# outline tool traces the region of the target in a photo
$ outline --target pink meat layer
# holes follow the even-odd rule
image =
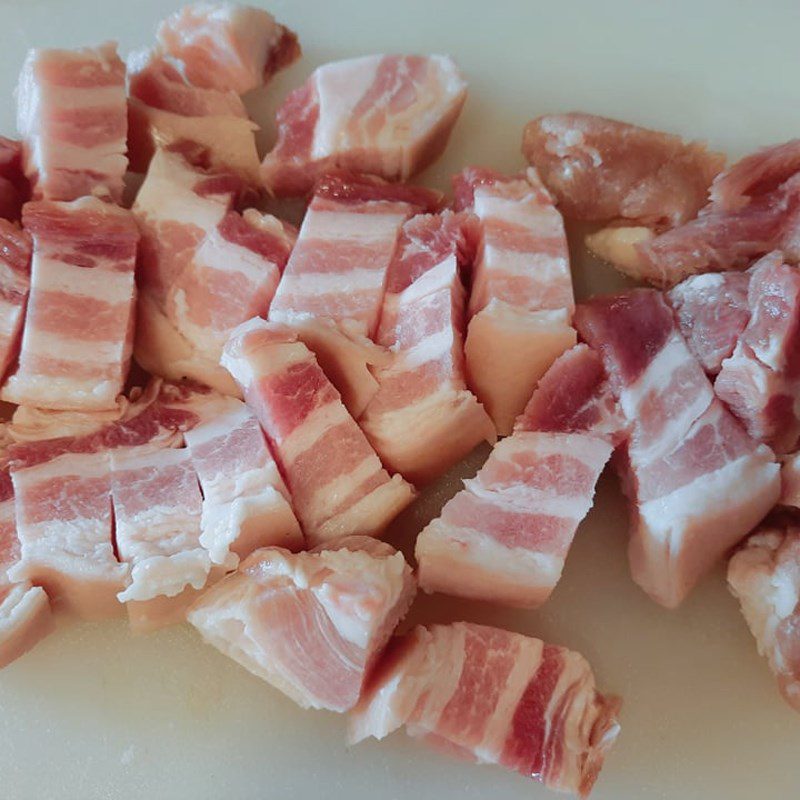
[[[32,244],[29,235],[14,224],[4,219],[0,219],[0,381],[18,355],[31,278],[31,256]]]

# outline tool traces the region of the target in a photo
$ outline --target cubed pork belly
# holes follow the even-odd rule
[[[205,640],[305,708],[325,709],[342,712],[351,709],[358,701],[365,679],[392,633],[409,608],[416,590],[412,572],[402,555],[387,544],[357,535],[339,540],[332,547],[293,554],[281,548],[260,549],[244,560],[238,570],[205,593],[190,610],[188,620],[199,630]]]
[[[203,493],[203,500],[200,543],[208,550],[213,563],[235,566],[239,560],[260,547],[277,546],[292,550],[301,549],[303,537],[291,505],[291,499],[256,417],[246,405],[230,397],[227,410],[184,434]]]
[[[379,535],[388,523],[413,499],[414,489],[398,475],[390,476],[366,438],[343,404],[339,393],[326,377],[313,355],[290,328],[254,318],[234,331],[223,353],[222,363],[233,375],[267,435],[293,498],[295,509],[308,542],[313,545],[348,534]]]
[[[30,290],[18,364],[6,382],[1,397],[8,402],[58,409],[97,410],[112,408],[127,378],[133,343],[135,289],[134,272],[139,231],[130,212],[95,198],[86,197],[72,202],[37,201],[26,204],[23,210],[23,225],[33,242]]]
[[[738,599],[748,625],[757,642],[759,653],[767,658],[784,698],[795,710],[800,711],[800,530],[793,524],[775,526],[767,525],[749,538],[744,545],[731,559],[728,569],[728,585]]]
[[[580,336],[600,354],[630,428],[630,436],[622,458],[623,482],[631,504],[633,521],[628,555],[634,580],[656,601],[669,608],[678,606],[704,574],[760,521],[776,501],[780,490],[779,468],[769,447],[754,442],[714,394],[712,385],[681,336],[672,312],[658,291],[643,289],[616,296],[595,298],[577,307],[575,319]]]
[[[738,338],[734,351],[723,363],[715,384],[716,393],[741,421],[753,439],[770,445],[776,453],[785,453],[796,449],[800,435],[800,416],[796,407],[800,383],[800,269],[785,263],[781,253],[777,252],[764,257],[751,268],[748,295],[749,320]]]
[[[30,185],[24,174],[22,159],[22,142],[0,136],[0,219],[15,221],[19,220],[23,203],[29,199],[30,193]]]
[[[276,196],[299,196],[308,193],[322,174],[337,168],[372,174],[394,181],[405,181],[437,159],[444,149],[466,98],[467,85],[457,65],[448,56],[371,55],[326,64],[316,69],[304,85],[290,93],[277,113],[278,142],[262,163],[262,177],[268,190]]]
[[[349,717],[349,739],[355,743],[371,736],[381,739],[405,725],[408,734],[422,739],[434,747],[480,764],[497,764],[537,780],[550,788],[583,796],[588,795],[619,732],[619,699],[598,693],[591,667],[580,654],[521,634],[460,621],[449,625],[418,626],[408,635],[393,640],[365,688],[364,695]]]
[[[466,296],[459,269],[472,261],[477,230],[475,217],[467,213],[444,212],[438,215],[417,215],[404,225],[398,248],[389,270],[377,341],[391,352],[389,364],[373,369],[379,387],[359,421],[365,433],[387,467],[417,484],[431,481],[470,452],[482,440],[493,442],[496,437],[493,423],[475,396],[467,389],[463,349]]]
[[[316,355],[326,373],[342,395],[346,407],[356,418],[362,413],[378,387],[368,368],[386,362],[381,351],[370,345],[376,334],[388,271],[395,253],[403,223],[417,212],[436,210],[442,198],[438,193],[418,187],[392,185],[374,177],[345,173],[325,175],[317,184],[289,261],[270,308],[269,320],[291,325]]]
[[[125,65],[118,56],[115,43],[107,43],[98,47],[73,50],[35,49],[29,51],[21,72],[17,94],[17,124],[23,143],[24,171],[31,181],[34,199],[69,201],[89,195],[121,202],[124,176],[127,167],[126,148],[127,121],[125,75]]]
[[[574,303],[567,242],[562,219],[534,169],[510,178],[484,169],[468,168],[454,179],[457,207],[472,210],[480,220],[481,244],[472,273],[468,328],[465,346],[467,376],[470,385],[493,420],[500,435],[508,435],[537,383],[558,355],[576,343],[576,334],[570,323]]]
[[[13,223],[0,218],[0,382],[17,356],[24,320],[31,279],[31,254],[32,246],[29,234]]]

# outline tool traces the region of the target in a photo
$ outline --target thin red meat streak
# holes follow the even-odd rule
[[[616,716],[620,700],[597,693],[589,665],[579,654],[520,634],[468,623],[416,627],[411,633],[392,642],[350,718],[349,735],[354,743],[370,736],[381,739],[405,724],[409,734],[477,762],[499,764],[537,779],[549,787],[586,796],[591,789],[601,769],[605,754],[619,732]]]
[[[93,198],[84,198],[68,203],[43,201],[27,203],[23,211],[23,225],[33,242],[31,285],[18,365],[3,387],[2,396],[5,401],[55,409],[98,410],[113,408],[127,376],[133,343],[134,266],[139,235],[135,222],[128,211]]]
[[[677,607],[704,574],[765,515],[779,494],[778,468],[770,449],[752,441],[714,394],[712,386],[679,333],[674,317],[660,293],[653,290],[638,290],[614,297],[595,298],[577,307],[575,320],[579,333],[602,357],[623,413],[631,428],[623,464],[624,482],[634,513],[629,552],[633,578],[652,598],[666,607]],[[729,489],[732,485],[739,487],[733,497]]]
[[[193,607],[188,618],[207,641],[286,694],[303,707],[345,711],[353,707],[360,696],[363,682],[389,637],[410,606],[415,590],[413,575],[402,555],[387,544],[355,536],[338,540],[332,547],[294,554],[280,548],[264,548],[243,561],[239,570],[206,593]]]
[[[319,177],[332,169],[344,169],[377,175],[392,181],[405,181],[431,163],[442,153],[466,97],[466,84],[454,62],[446,56],[374,55],[326,64],[316,69],[306,83],[288,96],[277,114],[278,142],[262,163],[262,177],[268,190],[276,196],[300,196],[309,192]]]
[[[32,244],[29,234],[6,220],[0,218],[0,380],[2,380],[18,353],[31,279],[31,258]]]

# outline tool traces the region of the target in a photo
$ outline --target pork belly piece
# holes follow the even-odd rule
[[[203,500],[200,543],[207,549],[213,563],[233,566],[256,549],[268,546],[280,546],[290,550],[301,549],[304,539],[291,505],[291,499],[256,417],[250,409],[240,401],[230,398],[226,412],[186,432],[185,438],[203,493]]]
[[[30,186],[24,174],[22,160],[22,146],[21,142],[0,136],[0,219],[15,221],[19,220],[23,203],[29,199],[30,193]]]
[[[4,219],[0,219],[0,381],[17,356],[31,281],[31,254],[32,244],[29,235],[15,224]]]
[[[767,526],[750,537],[745,544],[732,558],[728,567],[728,583],[732,592],[738,599],[749,628],[756,639],[759,653],[767,658],[784,698],[795,710],[800,711],[800,529],[790,524],[785,526]]]
[[[125,79],[125,65],[118,56],[115,43],[106,43],[98,47],[73,50],[30,49],[22,68],[17,93],[17,126],[23,142],[24,171],[31,181],[34,199],[69,201],[88,195],[110,199],[118,203],[122,200],[123,178],[127,167],[126,148],[127,120]]]
[[[387,544],[356,535],[339,540],[332,547],[293,554],[282,548],[264,548],[250,555],[236,571],[207,592],[194,605],[187,616],[206,641],[304,707],[344,712],[356,705],[365,680],[391,634],[410,606],[416,589],[412,572],[401,554]]]
[[[371,55],[327,64],[316,69],[304,85],[290,93],[277,113],[278,139],[275,147],[262,162],[262,178],[268,190],[276,196],[300,196],[309,192],[319,177],[332,169],[339,168],[377,175],[392,181],[405,181],[436,160],[443,151],[466,98],[467,85],[455,62],[447,56]]]
[[[785,263],[780,253],[773,253],[763,258],[750,270],[751,278],[748,291],[749,321],[739,337],[732,355],[725,360],[715,383],[716,394],[732,410],[755,440],[769,444],[776,453],[783,453],[796,449],[800,432],[800,420],[795,406],[800,384],[800,270]]]
[[[703,575],[767,513],[779,495],[779,469],[769,448],[754,442],[714,394],[712,386],[679,333],[673,314],[658,291],[644,289],[613,297],[595,298],[577,307],[575,320],[580,336],[601,354],[622,410],[631,427],[623,467],[623,481],[630,500],[633,518],[629,554],[633,578],[654,600],[669,608],[677,607]]]
[[[620,727],[616,718],[621,704],[618,698],[598,693],[590,666],[580,654],[521,634],[460,621],[449,625],[419,626],[405,636],[393,640],[349,719],[349,738],[354,743],[371,736],[380,740],[405,724],[407,733],[451,754],[482,764],[498,764],[537,780],[550,788],[585,796],[591,791]]]
[[[338,173],[324,176],[317,184],[297,241],[270,308],[269,320],[291,325],[315,354],[327,375],[341,393],[346,407],[356,418],[362,413],[378,387],[368,368],[385,362],[384,354],[370,343],[376,334],[388,271],[395,252],[403,223],[415,213],[438,208],[441,202],[441,194],[419,187],[389,185],[377,178],[354,174]]]
[[[269,440],[293,498],[295,510],[308,542],[312,545],[350,534],[379,535],[389,522],[413,499],[414,489],[398,475],[390,477],[359,427],[344,407],[339,394],[326,377],[313,355],[288,327],[254,318],[234,331],[223,353],[222,362],[240,386],[246,401],[256,415]]]
[[[672,227],[692,219],[705,203],[710,184],[724,166],[724,156],[710,151],[700,142],[685,143],[680,137],[589,114],[569,113],[544,115],[529,122],[524,131],[522,150],[529,163],[534,166],[565,216],[577,219],[599,221],[623,220],[637,222],[649,227]]]
[[[719,273],[706,273],[689,277],[667,292],[666,299],[675,312],[679,328],[691,352],[707,373],[714,375],[719,374],[723,361],[732,355],[740,335],[744,330],[750,318],[750,311],[748,303],[749,272],[728,271]]]
[[[387,365],[373,370],[379,388],[358,422],[387,467],[416,484],[431,481],[470,452],[482,440],[495,441],[494,424],[466,385],[463,349],[463,337],[466,296],[459,272],[461,266],[471,261],[476,233],[474,217],[466,213],[454,214],[448,211],[438,215],[417,215],[404,225],[397,251],[388,273],[386,293],[376,342],[390,350],[391,359]]]
[[[232,91],[241,95],[264,84],[277,72],[300,57],[300,49],[296,34],[280,24],[266,10],[234,3],[195,3],[183,7],[162,21],[157,30],[157,39],[162,52],[179,63],[188,83],[196,87],[221,91]]]
[[[23,225],[33,242],[30,291],[18,365],[7,381],[0,395],[4,401],[55,409],[100,410],[113,408],[127,378],[133,342],[135,287],[134,272],[139,232],[130,212],[95,198],[86,197],[69,203],[43,201],[27,203],[23,210]]]
[[[500,436],[510,434],[515,419],[522,411],[536,384],[558,355],[576,343],[576,334],[570,323],[574,304],[567,242],[561,217],[534,169],[511,178],[479,168],[468,168],[454,179],[457,207],[471,209],[480,220],[481,244],[473,270],[465,351],[468,382],[493,420]]]

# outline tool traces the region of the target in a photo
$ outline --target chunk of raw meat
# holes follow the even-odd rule
[[[300,48],[295,34],[279,23],[266,10],[232,3],[195,3],[182,8],[165,19],[158,27],[157,40],[164,53],[181,64],[183,73],[190,84],[201,88],[235,92],[241,95],[265,83],[275,73],[299,58]]]
[[[291,325],[315,354],[329,378],[340,392],[350,413],[358,418],[376,391],[377,385],[368,367],[386,362],[384,354],[372,345],[381,311],[387,274],[395,252],[403,223],[415,213],[438,208],[442,195],[423,188],[391,185],[373,177],[339,173],[325,176],[318,183],[302,224],[299,236],[270,308],[269,320]]]
[[[240,569],[209,590],[190,610],[189,619],[205,640],[304,707],[346,712],[357,703],[364,681],[389,637],[411,604],[416,589],[412,573],[401,554],[387,544],[363,537],[348,537],[335,543],[332,548],[294,554],[280,548],[265,548],[254,553],[241,564]]]
[[[785,264],[781,253],[773,253],[763,258],[751,269],[748,296],[749,321],[739,337],[732,355],[723,362],[715,384],[716,393],[742,422],[752,438],[770,445],[775,452],[783,453],[796,449],[800,435],[800,419],[795,407],[800,383],[800,272],[797,267]]]
[[[267,189],[276,196],[299,196],[307,193],[322,174],[337,168],[378,175],[389,180],[405,181],[437,159],[443,151],[466,98],[467,85],[453,60],[445,56],[372,55],[327,64],[317,68],[304,85],[290,93],[277,113],[278,142],[262,163],[262,176]]]
[[[23,143],[24,170],[31,182],[35,199],[70,201],[88,195],[121,201],[127,161],[126,154],[127,112],[125,81],[125,65],[118,56],[115,43],[107,43],[98,47],[73,50],[54,50],[36,49],[29,51],[21,72],[17,94],[18,105],[17,124]]]
[[[363,697],[349,717],[349,739],[355,743],[371,736],[381,739],[405,724],[407,733],[445,751],[479,763],[498,764],[539,781],[550,788],[586,796],[597,779],[607,752],[619,734],[619,699],[598,693],[589,663],[578,653],[512,632],[461,622],[448,625],[418,626],[409,634],[393,641],[365,689]]]
[[[30,236],[16,225],[4,219],[0,219],[0,382],[17,356],[30,286],[31,274],[31,243]]]
[[[128,374],[133,342],[135,287],[134,272],[139,231],[130,212],[95,198],[86,197],[69,203],[43,201],[27,203],[23,211],[23,226],[33,240],[31,284],[18,366],[6,381],[1,397],[8,402],[58,409],[99,410],[113,408]]]
[[[224,350],[222,362],[236,380],[266,433],[286,480],[307,541],[312,545],[350,534],[379,535],[388,523],[413,499],[414,489],[398,475],[390,477],[362,432],[344,407],[339,394],[325,376],[311,352],[284,326],[254,318],[235,330]]]
[[[658,291],[644,289],[613,297],[595,298],[577,307],[575,323],[582,338],[601,354],[622,410],[631,427],[623,468],[624,487],[631,503],[633,518],[629,555],[634,580],[656,601],[669,608],[678,606],[702,576],[766,514],[779,495],[779,469],[769,448],[754,442],[715,396],[710,382],[682,339],[671,311]]]
[[[466,297],[459,273],[462,266],[471,262],[477,234],[475,217],[467,213],[454,214],[448,211],[438,215],[417,215],[404,225],[397,251],[387,275],[386,293],[376,341],[392,353],[388,365],[373,369],[379,388],[358,422],[385,464],[415,484],[431,481],[470,452],[482,440],[495,441],[494,424],[466,385],[464,366],[463,337]]]
[[[740,335],[750,319],[750,309],[748,303],[749,272],[730,272],[708,273],[689,277],[670,290],[666,297],[675,312],[679,328],[691,352],[709,374],[716,375],[720,371],[723,361],[732,355]]]
[[[508,435],[538,381],[559,354],[576,343],[576,334],[570,323],[574,304],[567,242],[561,217],[535,171],[531,169],[524,175],[506,177],[480,168],[468,168],[454,179],[457,207],[471,209],[480,220],[481,244],[473,270],[465,351],[468,382],[493,420],[499,435]]]
[[[23,171],[21,142],[8,139],[0,135],[0,218],[11,221],[19,220],[23,203],[29,199],[30,187]]]
[[[255,416],[245,404],[231,398],[226,412],[186,432],[185,439],[192,457],[192,464],[198,475],[203,495],[201,544],[207,549],[213,562],[233,566],[259,547],[280,546],[290,550],[301,549],[303,537],[292,509],[290,497]]]
[[[629,220],[651,227],[672,227],[692,219],[705,203],[710,184],[724,166],[724,156],[707,150],[705,145],[696,142],[686,143],[680,137],[589,114],[570,113],[546,115],[533,120],[525,128],[522,150],[529,163],[534,166],[565,216],[578,219],[600,221]]]
[[[800,711],[800,530],[792,524],[784,527],[766,527],[749,538],[744,546],[731,559],[728,569],[728,585],[738,599],[747,623],[757,642],[759,653],[767,658],[785,699],[795,710]]]

